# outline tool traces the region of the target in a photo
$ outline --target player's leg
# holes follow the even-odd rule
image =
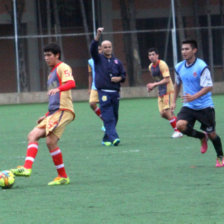
[[[178,113],[177,120],[177,126],[178,130],[182,132],[184,134],[190,137],[197,138],[201,141],[201,152],[204,153],[207,151],[207,135],[205,132],[201,132],[196,130],[193,128],[198,116],[197,111],[195,111],[191,109],[186,107],[182,107],[180,112]]]
[[[170,94],[168,94],[161,97],[158,97],[158,105],[161,117],[162,117],[167,120],[168,120],[170,124],[174,131],[174,132],[171,137],[174,138],[179,138],[183,136],[183,135],[177,128],[176,123],[177,119],[175,115],[173,113],[170,108],[171,106],[172,95]]]
[[[58,145],[58,141],[61,137],[64,131],[66,126],[73,120],[73,114],[68,111],[57,111],[59,112],[55,112],[54,116],[52,116],[50,123],[55,123],[55,127],[51,127],[51,131],[47,130],[48,135],[47,135],[46,139],[46,143],[48,148],[54,164],[56,168],[58,175],[54,180],[48,183],[48,185],[54,185],[69,184],[70,182],[69,178],[67,175],[64,164],[63,159],[62,152],[59,146]]]
[[[205,136],[206,135],[202,132],[198,131],[194,129],[193,129],[196,119],[194,113],[194,111],[189,108],[185,107],[182,107],[180,112],[178,113],[177,120],[177,126],[178,130],[182,132],[184,134],[189,136],[190,137],[198,138],[199,139],[203,139]]]
[[[98,117],[100,115],[96,113],[96,111],[98,108],[96,103],[94,102],[89,102],[90,108],[95,112]]]
[[[100,119],[102,120],[102,116],[101,112],[100,107],[98,107],[97,103],[99,103],[99,99],[97,90],[92,89],[90,93],[89,102],[89,104],[91,108]],[[104,125],[102,125],[101,130],[104,131],[105,131],[105,129]]]
[[[25,162],[23,166],[19,166],[16,168],[11,170],[15,175],[20,176],[27,176],[27,177],[31,175],[33,163],[34,163],[38,150],[38,140],[43,137],[45,137],[45,129],[44,129],[36,127],[28,134],[28,143],[26,155]]]
[[[168,104],[169,112],[169,116],[168,121],[169,119],[170,124],[174,130],[174,132],[171,137],[174,138],[179,138],[183,136],[183,135],[177,128],[176,121],[177,123],[177,118],[173,112],[172,112],[170,108],[171,108],[171,104],[173,101],[174,93],[171,93],[167,95],[166,104],[167,106]]]
[[[108,142],[108,146],[112,144],[115,139],[119,138],[117,133],[116,130],[116,123],[117,121],[114,114],[114,110],[112,100],[113,94],[117,94],[115,93],[110,93],[103,91],[98,91],[99,95],[101,112],[104,123],[105,129],[106,129],[102,144],[105,145],[104,143],[107,141]],[[106,139],[105,140],[105,135],[108,138]]]
[[[97,105],[97,103],[99,103],[98,95],[97,90],[93,90],[93,88],[90,93],[89,102],[89,104],[91,108],[100,119],[102,119],[102,117],[100,109]]]
[[[177,123],[176,125],[177,119],[177,117],[172,113],[171,109],[168,109],[164,111],[166,117],[174,131],[171,137],[174,138],[180,138],[184,135],[177,129]]]
[[[66,173],[64,165],[63,158],[61,150],[57,144],[59,139],[57,136],[52,133],[46,137],[46,143],[53,161],[53,162],[55,166],[59,177],[66,178],[68,177]]]
[[[65,171],[63,160],[62,153],[60,149],[57,144],[59,139],[57,136],[52,133],[46,137],[46,143],[49,150],[50,154],[52,157],[53,162],[57,170],[58,176],[64,177],[67,178],[67,175]]]
[[[99,107],[98,107],[96,102],[91,102],[89,103],[91,108],[100,119],[102,119],[102,117],[101,112]]]
[[[215,112],[214,108],[205,108],[200,112],[199,121],[201,124],[201,129],[205,131],[208,135],[208,137],[211,141],[215,149],[217,156],[216,168],[217,167],[223,167],[224,165],[223,155],[223,151],[222,146],[221,139],[217,134],[215,130],[215,124],[216,126],[215,117]]]
[[[159,96],[158,99],[158,106],[161,117],[167,120],[170,120],[172,118],[169,102],[169,95],[165,95],[163,96]]]
[[[102,105],[101,103],[101,109],[104,122],[104,125],[106,130],[104,135],[102,144],[107,146],[112,145],[113,141],[117,138],[118,138],[118,136],[116,132],[116,120],[114,116],[113,108],[113,104],[112,106],[111,102],[106,103],[108,104],[103,103]]]
[[[113,94],[114,95],[112,100],[113,102],[113,108],[115,120],[115,126],[117,125],[119,114],[119,104],[120,96],[118,92]],[[117,138],[113,140],[113,144],[114,146],[118,146],[120,142],[120,138],[119,140],[118,135],[117,133]],[[116,129],[115,130],[116,132]]]
[[[224,163],[223,152],[221,138],[217,134],[215,131],[211,133],[208,133],[208,136],[212,143],[215,149],[217,155],[216,166],[217,167],[224,167]]]

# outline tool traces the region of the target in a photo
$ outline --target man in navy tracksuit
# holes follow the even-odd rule
[[[102,47],[102,54],[98,54],[98,44],[99,40],[104,28],[98,28],[96,36],[94,40],[92,41],[90,49],[92,57],[94,61],[95,69],[95,81],[96,87],[98,91],[101,112],[104,124],[106,130],[103,139],[102,144],[106,146],[110,146],[112,145],[117,146],[120,142],[120,140],[116,130],[116,126],[118,119],[118,114],[120,94],[119,95],[120,87],[120,83],[125,81],[126,75],[122,63],[116,58],[112,54],[112,43],[107,40],[103,41],[101,45]]]

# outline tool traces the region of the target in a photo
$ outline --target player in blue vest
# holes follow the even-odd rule
[[[210,139],[216,151],[217,156],[216,167],[223,167],[224,163],[222,145],[220,137],[216,134],[215,127],[215,113],[211,90],[213,89],[213,84],[210,71],[206,63],[201,59],[196,57],[197,49],[197,42],[194,40],[187,40],[182,42],[182,46],[181,50],[182,56],[184,60],[178,63],[175,67],[176,75],[176,79],[174,97],[174,101],[172,107],[173,111],[176,106],[176,100],[178,95],[180,91],[181,85],[183,85],[183,106],[178,114],[177,119],[177,127],[182,133],[191,137],[198,138],[201,142],[201,153],[205,153],[208,147],[207,144],[207,140]],[[200,122],[202,132],[194,129],[194,125],[196,121]]]
[[[116,130],[116,126],[118,121],[118,116],[120,93],[119,95],[120,89],[120,83],[125,81],[126,76],[126,72],[125,72],[122,64],[119,59],[115,58],[112,53],[112,43],[108,40],[104,40],[101,44],[102,50],[102,54],[98,54],[98,46],[99,40],[104,29],[101,27],[97,29],[97,33],[95,39],[92,41],[90,49],[92,57],[94,61],[95,71],[95,81],[96,87],[98,91],[100,104],[100,108],[105,128],[105,133],[103,139],[102,144],[106,146],[110,146],[112,145],[117,146],[120,142],[118,134]]]
[[[101,110],[100,109],[97,105],[98,102],[99,104],[99,99],[97,90],[95,84],[95,70],[94,61],[91,57],[88,61],[88,74],[89,72],[88,80],[89,86],[88,90],[89,94],[89,104],[91,108],[100,119],[102,120]],[[101,53],[102,53],[101,47],[99,44],[98,48],[98,52]],[[105,131],[105,127],[103,125],[101,129],[103,131]]]

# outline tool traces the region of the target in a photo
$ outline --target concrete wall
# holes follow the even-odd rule
[[[0,94],[0,105],[9,104],[18,104],[39,103],[43,103],[48,102],[48,97],[46,92],[29,92],[25,93],[19,93],[21,94],[15,93],[10,93]],[[140,86],[142,87],[122,87],[121,92],[121,98],[130,98],[151,97],[156,97],[157,95],[157,89],[153,90],[150,94],[148,93],[145,86]],[[85,88],[81,90],[73,90],[72,92],[73,100],[74,102],[81,101],[87,101],[89,97],[88,92]],[[224,94],[224,82],[216,82],[218,83],[214,83],[213,94]]]

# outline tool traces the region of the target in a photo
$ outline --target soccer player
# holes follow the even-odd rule
[[[176,105],[176,100],[178,95],[180,91],[181,85],[183,85],[183,106],[178,114],[177,121],[177,128],[184,134],[190,137],[196,138],[200,140],[201,144],[201,153],[205,153],[208,147],[207,142],[208,138],[210,139],[215,149],[217,156],[216,167],[223,167],[224,165],[222,145],[220,137],[216,134],[215,127],[215,113],[211,90],[212,90],[213,84],[210,71],[206,63],[201,59],[196,57],[197,49],[197,42],[194,40],[187,40],[182,42],[182,46],[181,50],[182,56],[184,60],[178,63],[175,67],[176,73],[176,77],[174,99],[172,109],[175,109]],[[200,122],[202,132],[194,129],[194,125],[196,121]]]
[[[147,84],[147,89],[149,93],[153,88],[158,87],[158,105],[160,114],[162,118],[167,119],[174,130],[174,132],[171,137],[174,138],[179,138],[183,136],[181,132],[177,129],[176,124],[176,117],[171,110],[171,105],[174,92],[173,83],[171,79],[169,70],[168,66],[165,61],[159,59],[159,53],[157,49],[155,48],[150,48],[148,51],[148,57],[151,62],[149,66],[149,70],[154,80],[155,81],[151,83],[151,82]]]
[[[97,105],[97,103],[99,103],[98,93],[95,84],[95,74],[94,61],[92,58],[88,60],[88,67],[89,79],[88,77],[89,88],[88,90],[90,95],[89,98],[89,104],[91,108],[100,119],[102,120],[102,117],[100,109]],[[102,52],[101,47],[99,44],[98,49],[98,53],[101,54]],[[103,125],[101,129],[103,131],[105,131],[105,129]]]
[[[120,83],[125,81],[126,75],[122,64],[119,59],[115,58],[112,53],[112,43],[108,40],[104,40],[101,45],[102,47],[102,54],[98,54],[98,43],[104,28],[101,27],[97,29],[97,33],[95,39],[92,41],[90,49],[92,57],[94,61],[95,69],[95,81],[96,87],[98,91],[100,103],[100,107],[105,128],[106,129],[104,135],[103,139],[102,144],[106,146],[112,146],[110,145],[118,146],[120,140],[118,134],[116,130],[116,126],[118,121],[118,116],[120,93],[119,95],[120,87]]]
[[[38,123],[28,135],[28,143],[26,156],[24,165],[10,170],[17,176],[30,176],[32,171],[32,166],[36,157],[38,150],[38,142],[40,138],[46,138],[46,144],[48,148],[54,164],[56,168],[58,175],[54,180],[48,183],[48,185],[56,185],[69,184],[70,182],[65,169],[61,150],[58,145],[58,142],[62,135],[66,126],[75,118],[71,94],[71,89],[75,87],[75,82],[72,73],[71,67],[60,60],[61,55],[61,51],[59,45],[52,43],[47,45],[44,49],[44,57],[47,64],[51,69],[48,79],[47,86],[48,84],[48,94],[49,98],[48,111],[45,115],[39,118],[37,122]]]

